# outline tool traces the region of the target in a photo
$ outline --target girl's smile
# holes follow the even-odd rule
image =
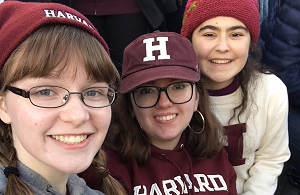
[[[70,135],[72,136],[68,135],[52,135],[52,138],[60,142],[62,142],[68,144],[78,144],[82,142],[87,139],[88,135]]]
[[[185,130],[189,123],[195,110],[197,110],[199,99],[199,94],[195,92],[197,90],[193,89],[194,92],[190,101],[182,104],[175,104],[171,102],[164,91],[160,93],[159,99],[156,105],[152,107],[148,108],[140,108],[134,103],[133,96],[131,96],[135,116],[139,123],[141,127],[150,139],[152,144],[159,148],[172,150],[177,144],[180,139],[182,132]],[[145,86],[149,86],[164,87],[177,82],[173,79],[160,79],[144,84]],[[195,87],[194,85],[192,86],[188,85],[188,87]]]
[[[80,96],[76,94],[68,97],[68,101],[60,107],[54,108],[41,108],[33,105],[28,98],[25,98],[8,91],[5,101],[6,111],[5,117],[1,119],[7,123],[11,123],[14,141],[18,155],[18,159],[29,167],[38,172],[43,176],[47,178],[41,170],[50,170],[48,169],[58,170],[64,173],[79,173],[87,168],[102,144],[107,132],[111,117],[111,107],[97,108],[92,108],[85,105]],[[87,77],[83,64],[73,61],[64,70],[58,77],[42,78],[25,78],[14,83],[13,86],[21,89],[28,90],[36,86],[53,85],[63,87],[73,92],[79,92],[91,87],[107,87],[109,84],[102,82],[97,82]],[[48,96],[53,95],[55,91],[50,91],[46,88],[41,93],[49,100]],[[20,105],[23,105],[20,111]],[[73,73],[74,77],[70,78]]]
[[[169,114],[171,115],[159,116],[155,116],[156,120],[161,121],[168,121],[173,119],[178,115],[176,114]]]
[[[229,85],[237,74],[244,68],[248,57],[251,39],[248,30],[244,24],[235,18],[219,16],[205,21],[198,27],[194,31],[192,35],[192,43],[198,58],[201,74],[204,75],[203,80],[207,89],[218,90],[216,89],[221,89]]]

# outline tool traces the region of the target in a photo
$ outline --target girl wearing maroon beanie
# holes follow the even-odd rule
[[[120,184],[109,175],[105,168],[105,155],[100,149],[106,135],[111,119],[111,105],[114,100],[119,77],[117,71],[108,54],[108,47],[92,25],[82,14],[66,6],[49,3],[26,3],[15,1],[6,1],[0,4],[0,119],[0,194],[11,195],[39,195],[43,194],[60,195],[96,195],[104,193],[88,188],[83,179],[79,178],[76,174],[87,169],[95,158],[94,164],[101,174],[105,183],[103,191],[107,194],[123,194],[124,190]]]
[[[209,92],[212,111],[217,117],[225,128],[227,137],[226,149],[229,155],[229,159],[237,174],[237,188],[238,194],[248,195],[267,195],[274,194],[277,184],[277,178],[281,174],[284,163],[289,157],[287,122],[288,104],[287,91],[285,86],[281,80],[263,68],[260,62],[261,53],[256,45],[259,35],[259,16],[257,0],[190,0],[187,4],[184,16],[181,34],[191,40],[198,59],[204,86]]]

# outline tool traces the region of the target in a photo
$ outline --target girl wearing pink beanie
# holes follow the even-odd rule
[[[286,87],[280,79],[263,68],[260,63],[261,54],[256,45],[259,35],[259,13],[257,0],[192,0],[187,2],[181,34],[191,40],[198,59],[204,86],[209,92],[212,111],[224,126],[227,136],[226,149],[229,155],[229,159],[237,174],[237,190],[238,194],[249,195],[247,194],[267,195],[274,194],[277,186],[277,178],[281,174],[284,162],[288,160],[290,155],[288,144],[287,117],[288,109],[288,100]]]

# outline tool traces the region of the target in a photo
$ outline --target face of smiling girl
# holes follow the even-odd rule
[[[244,24],[235,18],[219,16],[205,21],[195,29],[192,35],[192,41],[199,63],[202,76],[201,80],[205,83],[205,88],[214,90],[221,89],[229,85],[237,74],[244,68],[248,57],[251,39],[249,31]]]
[[[23,163],[40,174],[47,179],[58,172],[63,173],[79,173],[86,169],[91,163],[96,153],[102,144],[107,132],[111,117],[111,107],[97,108],[92,108],[84,105],[79,94],[71,94],[66,104],[61,107],[55,108],[42,108],[32,105],[29,99],[17,95],[7,90],[6,96],[1,99],[1,118],[4,123],[11,124],[14,143],[17,153],[18,159]],[[99,82],[87,77],[83,64],[77,62],[71,61],[59,76],[40,78],[25,78],[13,83],[12,85],[27,91],[33,87],[44,85],[53,85],[62,87],[72,92],[81,92],[85,89],[92,87],[108,87],[108,84],[104,82]],[[66,139],[70,140],[65,143]]]
[[[199,95],[196,91],[195,85],[193,85],[193,94],[191,98],[188,102],[181,104],[175,104],[170,101],[167,96],[165,92],[160,92],[160,97],[157,103],[154,107],[148,108],[139,108],[135,103],[132,95],[131,98],[134,110],[134,114],[140,125],[143,129],[151,141],[152,144],[159,148],[171,150],[175,148],[179,141],[182,133],[188,125],[192,117],[194,111],[196,111],[198,106],[199,100]],[[177,82],[180,80],[168,79],[161,79],[155,81],[144,84],[145,86],[149,86],[164,87]]]

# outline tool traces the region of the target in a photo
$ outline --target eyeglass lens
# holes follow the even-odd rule
[[[133,93],[133,97],[136,104],[138,106],[142,108],[147,108],[155,106],[159,100],[160,95],[161,91],[165,91],[167,96],[172,103],[176,104],[180,104],[188,102],[192,98],[193,92],[193,84],[189,82],[176,82],[178,83],[173,83],[165,87],[161,88],[153,86],[146,86],[140,87],[134,90]]]
[[[93,107],[105,107],[111,105],[115,98],[115,94],[114,90],[107,87],[95,87],[86,89],[80,93],[78,92],[70,92],[66,89],[61,87],[55,86],[37,86],[39,87],[34,87],[30,89],[30,91],[29,98],[33,105],[40,107],[50,108],[59,107],[65,104],[68,100],[70,95],[73,94],[77,94],[81,95],[81,98],[84,103],[88,106]]]

